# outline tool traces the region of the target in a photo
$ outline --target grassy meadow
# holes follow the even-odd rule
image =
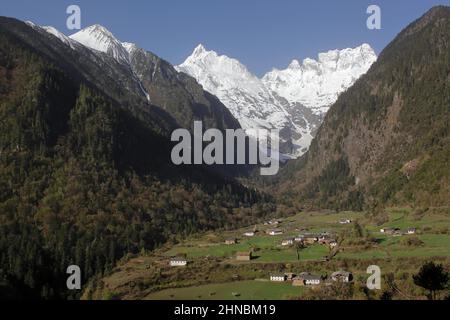
[[[237,230],[226,230],[210,232],[180,241],[176,244],[165,246],[151,253],[128,257],[98,283],[85,293],[84,298],[91,299],[117,298],[122,299],[216,299],[237,300],[284,299],[308,297],[315,294],[310,288],[293,287],[290,282],[276,283],[268,281],[271,274],[290,272],[298,273],[307,271],[328,278],[332,272],[343,269],[352,272],[354,276],[354,287],[359,288],[353,297],[366,298],[363,288],[368,275],[365,271],[370,264],[380,265],[385,289],[388,278],[393,278],[405,296],[423,297],[424,292],[412,283],[412,275],[418,271],[423,263],[432,260],[450,267],[450,208],[413,209],[409,208],[390,208],[381,214],[373,215],[357,212],[304,212],[282,220],[279,226],[269,226],[262,223]],[[291,238],[306,232],[330,232],[340,245],[332,251],[327,245],[313,244],[302,248],[281,245],[282,239]],[[401,229],[416,228],[416,234],[396,236],[381,233],[379,229],[388,227]],[[185,256],[189,262],[187,267],[175,268],[168,267],[168,260],[174,256]],[[253,251],[252,261],[236,261],[236,252]],[[276,227],[283,231],[283,235],[275,236],[267,235],[265,231]],[[244,237],[244,233],[251,230],[259,230],[254,237]],[[238,238],[238,244],[226,245],[225,239]],[[340,219],[352,219],[351,224],[339,224]],[[329,255],[329,261],[322,260]]]

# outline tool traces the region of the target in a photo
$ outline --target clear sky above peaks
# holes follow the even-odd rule
[[[181,0],[130,0],[126,1],[88,0],[77,1],[55,0],[1,0],[0,15],[14,17],[23,20],[30,20],[40,25],[51,25],[67,35],[74,33],[66,28],[66,7],[71,4],[78,4],[81,8],[82,28],[98,23],[106,27],[121,41],[134,42],[139,46],[156,54],[174,64],[180,64],[200,42],[208,49],[238,59],[253,72],[260,76],[274,68],[285,68],[294,59],[302,60],[307,57],[316,58],[319,52],[357,46],[363,43],[369,43],[378,53],[405,27],[435,5],[450,5],[450,0],[435,1],[431,0],[347,0],[343,1],[329,0]],[[382,16],[382,30],[370,30],[366,27],[367,7],[372,4],[380,5]]]

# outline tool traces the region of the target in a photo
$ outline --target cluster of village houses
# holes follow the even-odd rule
[[[309,233],[301,234],[296,237],[288,238],[281,241],[281,246],[291,246],[296,243],[300,243],[304,245],[311,245],[317,243],[324,245],[328,245],[331,249],[338,245],[337,241],[327,232],[323,232],[316,234]],[[273,227],[266,230],[265,234],[272,236],[278,236],[283,234],[282,230],[276,227],[281,224],[281,220],[270,220],[272,221],[265,222],[264,225]],[[236,261],[249,261],[253,259],[251,250],[246,252],[236,252]],[[170,260],[169,265],[173,267],[184,266],[188,265],[186,258],[176,257]],[[253,231],[248,231],[243,234],[244,237],[254,237],[258,231],[255,226]],[[225,239],[225,245],[233,245],[239,243],[236,238]],[[342,220],[338,223],[346,224],[347,223],[351,223],[351,220]]]
[[[286,282],[291,281],[293,286],[315,286],[323,284],[327,285],[333,282],[342,282],[347,283],[353,281],[353,276],[351,272],[341,270],[333,273],[330,278],[312,274],[308,272],[303,272],[297,275],[293,273],[276,274],[270,276],[270,281],[275,282]]]
[[[401,229],[397,228],[391,228],[387,227],[389,228],[384,228],[380,229],[380,232],[388,235],[397,236],[407,235],[411,235],[416,233],[416,228],[408,228],[407,230],[403,231]]]
[[[304,245],[311,245],[316,243],[329,246],[331,249],[338,245],[337,241],[327,232],[323,232],[318,234],[305,233],[293,238],[288,238],[281,241],[281,246],[291,246],[297,243],[301,243]],[[416,228],[408,228],[407,230],[403,231],[398,228],[388,228],[380,228],[380,232],[385,234],[394,236],[411,235],[416,233]],[[252,251],[247,251],[245,252],[236,252],[236,261],[252,261]],[[177,257],[170,260],[169,265],[173,267],[182,266],[186,266],[188,261],[184,258]],[[280,229],[266,229],[266,234],[273,236],[283,235],[283,231]],[[232,238],[225,240],[225,245],[233,245],[238,243],[237,238]],[[257,231],[253,231],[244,233],[244,236],[250,237],[254,236]],[[351,223],[351,220],[342,220],[338,223],[346,224],[347,223]],[[273,221],[266,223],[272,225],[279,225],[278,221]],[[289,279],[289,276],[286,276],[286,280]],[[308,283],[314,280],[311,279]],[[281,280],[281,277],[277,278]]]
[[[291,246],[296,243],[300,243],[303,245],[311,245],[316,243],[329,246],[331,248],[337,247],[338,243],[330,233],[326,232],[322,232],[317,234],[309,233],[301,234],[295,237],[283,239],[280,244],[282,246]],[[283,229],[276,228],[283,222],[280,220],[271,220],[263,223],[266,226],[271,226],[264,232],[268,235],[273,236],[283,235]],[[248,251],[246,252],[236,252],[236,261],[248,261],[252,260],[252,252]],[[172,258],[169,264],[174,267],[187,265],[186,259],[182,258]],[[248,231],[243,234],[244,237],[254,237],[258,231],[256,227],[252,231]],[[238,243],[236,238],[225,239],[225,245],[233,245]],[[340,224],[348,224],[352,222],[350,219],[344,219],[339,221]]]
[[[297,243],[301,243],[304,245],[310,245],[316,243],[327,245],[332,248],[336,247],[338,244],[336,240],[327,232],[321,232],[323,233],[313,234],[309,233],[301,234],[297,237],[287,238],[281,241],[281,246],[291,246]],[[283,235],[283,230],[279,228],[275,228],[282,222],[279,220],[270,220],[272,221],[265,222],[264,225],[273,227],[266,230],[266,234],[272,236],[276,236]],[[248,231],[243,234],[244,237],[251,237],[255,236],[257,232],[256,228],[252,231]],[[340,224],[348,224],[352,222],[350,219],[344,219],[339,221]],[[229,245],[236,243],[236,239],[228,239],[224,242]]]
[[[292,282],[292,286],[315,286],[323,284],[328,284],[339,281],[342,282],[350,282],[354,279],[352,273],[341,270],[333,273],[330,278],[312,274],[308,272],[303,272],[297,275],[293,273],[275,274],[270,276],[270,281],[275,282]],[[291,246],[297,243],[301,243],[304,245],[311,245],[317,243],[327,245],[332,248],[336,247],[338,244],[329,232],[322,232],[317,234],[308,233],[302,234],[296,237],[284,239],[281,243],[282,246]],[[238,252],[236,255],[236,260],[241,261],[250,261],[252,258],[252,252]],[[282,230],[278,228],[271,229],[267,229],[266,234],[273,236],[278,236],[283,234]],[[267,226],[277,226],[282,222],[278,220],[271,220],[263,224]],[[255,230],[244,233],[244,236],[249,237],[254,237],[257,231]],[[236,244],[238,240],[234,239],[228,239],[224,242],[229,245]],[[339,221],[340,224],[349,224],[353,222],[349,219],[344,219]]]
[[[327,285],[333,282],[342,282],[347,283],[353,281],[353,276],[351,272],[341,270],[333,273],[330,278],[322,276],[312,274],[308,272],[303,272],[299,274],[291,273],[278,274],[274,274],[270,276],[270,281],[275,282],[291,282],[293,286],[317,286],[323,284]],[[170,266],[175,267],[181,267],[187,265],[187,259],[183,258],[172,258],[170,261]],[[252,256],[252,252],[239,252],[236,256],[238,260],[243,261],[247,261],[251,260]]]
[[[297,275],[293,273],[275,274],[270,276],[270,281],[275,282],[284,282],[291,281],[293,286],[316,286],[322,284],[329,284],[333,282],[351,282],[353,278],[353,274],[347,271],[340,270],[333,273],[330,278],[312,274],[308,272],[303,272]],[[339,245],[329,232],[322,232],[317,234],[307,233],[292,238],[288,238],[281,241],[281,246],[291,246],[298,242],[304,245],[311,245],[316,243],[329,246],[331,249]],[[416,234],[416,228],[409,228],[405,231],[402,231],[398,228],[381,228],[380,232],[388,235],[399,236],[407,234]],[[264,223],[264,225],[272,227],[265,231],[266,234],[272,236],[278,236],[283,234],[282,229],[277,228],[281,222],[280,220],[272,220]],[[245,252],[236,252],[236,261],[248,261],[252,260],[252,251]],[[170,260],[169,265],[175,267],[186,266],[188,262],[185,258],[176,257]],[[244,232],[243,236],[248,237],[253,237],[258,232],[255,226],[253,231]],[[225,239],[225,245],[233,245],[237,243],[237,238]],[[342,219],[337,223],[344,224],[349,224],[353,222],[349,219]]]
[[[295,237],[287,238],[282,240],[280,244],[282,246],[291,246],[297,243],[301,243],[304,245],[309,245],[317,243],[324,245],[327,245],[332,248],[336,247],[338,244],[336,240],[332,237],[330,233],[326,232],[323,232],[315,234],[311,233],[307,233],[301,234]],[[280,229],[270,229],[265,232],[271,236],[275,236],[282,235],[283,231]],[[231,245],[237,243],[237,239],[227,239],[224,244]],[[250,233],[245,233],[244,236],[250,237]],[[252,236],[254,236],[254,232],[252,232]]]
[[[294,273],[274,274],[270,276],[270,281],[275,282],[291,282],[293,286],[317,286],[322,284],[327,285],[331,284],[333,282],[341,282],[348,283],[353,280],[353,276],[351,272],[340,270],[332,273],[330,278],[318,275],[315,275],[308,272],[303,272],[298,275]],[[174,267],[187,266],[187,260],[183,258],[174,258],[170,260],[170,265]],[[246,254],[245,257],[249,257]]]
[[[331,274],[330,278],[306,272],[304,272],[297,274],[292,273],[274,274],[270,275],[270,281],[275,282],[291,282],[293,286],[317,286],[322,284],[327,285],[331,284],[333,282],[342,282],[347,283],[353,281],[353,274],[347,271],[340,270]],[[329,232],[322,232],[317,234],[307,233],[301,234],[296,237],[288,238],[281,241],[281,246],[291,246],[298,242],[304,245],[320,244],[329,246],[331,249],[339,245]],[[264,225],[270,227],[264,232],[268,235],[273,236],[278,236],[283,234],[282,230],[277,227],[281,224],[281,220],[272,220],[264,223]],[[250,261],[253,259],[251,250],[246,252],[237,252],[235,257],[237,261]],[[171,267],[182,267],[187,265],[188,261],[184,258],[176,257],[178,258],[172,258],[169,263]],[[256,226],[253,231],[248,231],[243,234],[244,237],[251,237],[255,236],[257,232]],[[238,243],[236,238],[225,239],[225,245],[233,245]],[[339,221],[340,224],[349,224],[353,221],[349,219],[344,219]]]

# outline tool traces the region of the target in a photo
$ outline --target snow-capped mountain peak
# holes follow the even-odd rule
[[[129,58],[129,54],[127,50],[121,42],[108,30],[104,27],[98,24],[95,24],[80,31],[70,36],[70,38],[78,42],[91,49],[106,53],[110,55],[120,62],[128,62]]]
[[[237,60],[228,57],[224,55],[219,55],[214,51],[206,50],[203,45],[198,45],[184,63],[176,67],[177,70],[184,72],[192,76],[208,91],[216,95],[221,99],[225,99],[232,96],[231,92],[235,90],[243,90],[246,95],[253,97],[261,94],[265,94],[266,89],[257,77],[251,74],[244,65]],[[237,99],[233,104],[230,100],[228,107],[229,109],[242,107]]]
[[[142,49],[138,48],[135,43],[120,42],[111,32],[101,25],[96,24],[86,28],[68,37],[53,27],[49,26],[43,27],[37,25],[32,22],[28,21],[25,23],[34,28],[49,33],[56,37],[62,42],[74,50],[85,48],[101,53],[101,55],[106,55],[114,59],[124,66],[128,68],[131,76],[136,82],[148,101],[151,101],[150,95],[146,90],[141,82],[141,78],[137,73],[131,61],[131,58],[135,52]]]
[[[219,55],[215,52],[206,50],[201,44],[194,49],[192,54],[180,65],[176,67],[177,70],[188,74],[195,78],[206,90],[218,97],[239,121],[241,125],[244,129],[271,129],[294,128],[294,125],[289,117],[289,113],[285,109],[283,105],[271,92],[258,77],[254,75],[241,63],[237,60],[224,55]],[[309,145],[311,137],[308,132],[304,131],[293,139],[301,141],[297,146],[292,146],[292,136],[290,132],[281,135],[282,143],[288,143],[286,154],[290,154],[294,153],[291,149],[301,149],[305,145]]]
[[[199,44],[194,50],[192,55],[197,57],[202,55],[203,54],[207,52],[207,51],[203,45],[201,44]]]
[[[301,68],[301,66],[300,62],[296,59],[295,59],[289,64],[288,68],[291,69],[297,69]]]
[[[261,79],[254,75],[238,60],[207,49],[200,43],[182,65],[175,67],[177,71],[186,73],[195,78],[203,88],[218,97],[238,120],[244,129],[280,129],[280,152],[289,156],[299,156],[306,152],[324,115],[342,92],[349,88],[361,75],[365,73],[376,59],[375,53],[367,43],[353,49],[333,50],[318,54],[317,59],[306,58],[301,62],[295,58],[285,70],[274,69]],[[120,41],[106,28],[97,24],[84,29],[68,37],[54,28],[37,26],[30,22],[26,22],[31,26],[48,32],[75,50],[81,46],[106,54],[129,68],[131,76],[136,80],[147,100],[152,101],[142,82],[143,73],[132,62],[142,51],[134,44]]]
[[[341,50],[333,50],[318,54],[318,59],[306,58],[300,63],[298,59],[293,60],[285,70],[274,69],[261,79],[252,74],[244,65],[237,60],[208,50],[202,45],[198,45],[190,56],[180,65],[176,67],[178,71],[186,73],[195,78],[206,90],[215,95],[227,106],[245,129],[262,128],[277,128],[281,130],[281,137],[285,143],[284,153],[297,156],[303,154],[308,148],[314,133],[331,104],[335,102],[340,94],[351,86],[361,75],[365,73],[376,59],[375,53],[367,43],[358,47]]]
[[[371,46],[365,43],[360,46],[341,50],[333,50],[323,53],[319,53],[317,60],[309,58],[304,59],[301,65],[295,60],[286,69],[282,70],[275,69],[265,75],[262,80],[267,87],[279,96],[284,98],[291,103],[299,103],[306,107],[311,109],[315,114],[324,114],[328,109],[337,99],[340,93],[346,90],[362,75],[367,72],[371,65],[376,61],[377,57]]]

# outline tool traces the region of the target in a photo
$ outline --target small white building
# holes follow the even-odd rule
[[[416,228],[408,228],[407,230],[407,234],[415,234],[416,232]]]
[[[276,236],[281,235],[283,234],[282,230],[276,229],[272,229],[274,230],[268,230],[267,233],[272,236]]]
[[[294,240],[292,239],[286,239],[282,241],[281,245],[284,246],[290,246],[294,244]]]
[[[331,241],[330,240],[329,245],[331,248],[335,248],[338,244],[338,242],[336,241]]]
[[[285,275],[271,275],[270,277],[270,281],[275,282],[285,282],[287,280],[287,276]]]
[[[183,258],[181,258],[175,257],[177,258],[172,258],[169,263],[170,266],[173,267],[182,267],[187,265],[187,260]]]
[[[338,222],[341,224],[351,224],[352,222],[352,220],[348,219],[342,219]]]
[[[322,282],[322,278],[320,276],[312,275],[306,275],[302,277],[305,285],[313,286],[318,285]]]
[[[246,232],[245,231],[244,236],[248,237],[252,237],[255,236],[255,232]]]

